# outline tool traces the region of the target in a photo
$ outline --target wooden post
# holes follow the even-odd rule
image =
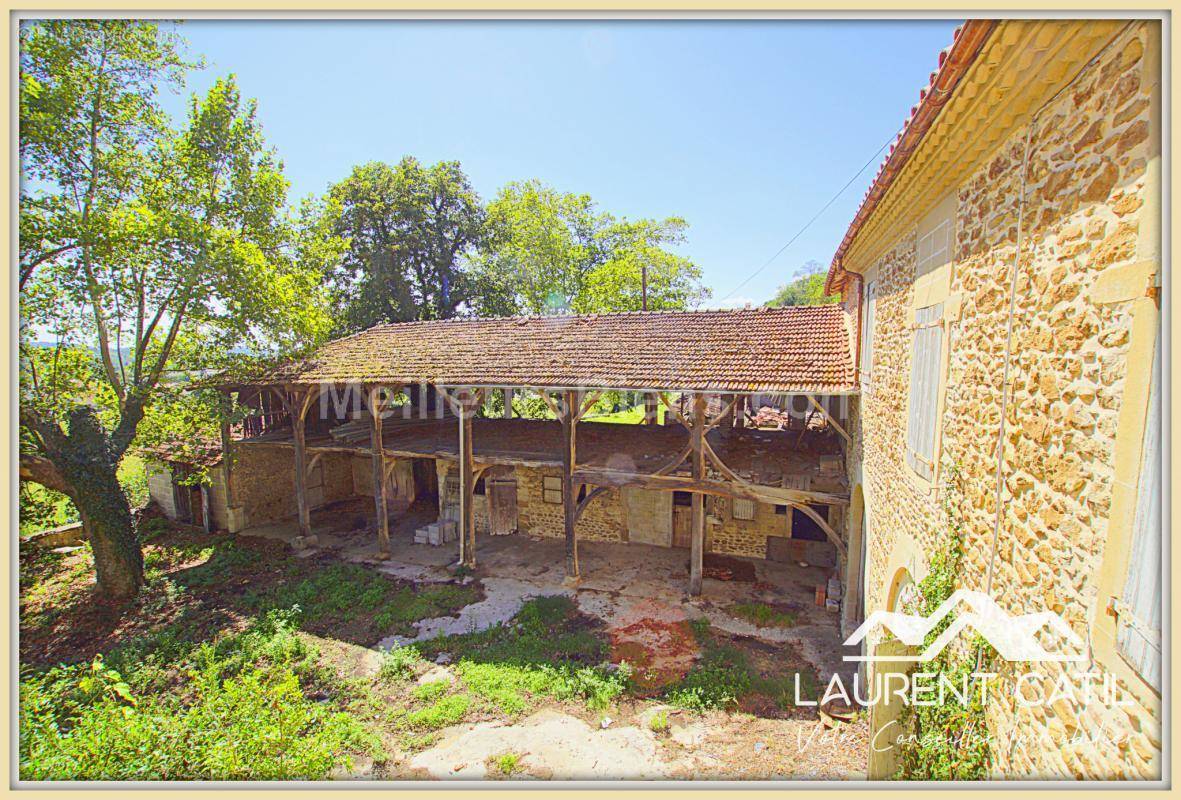
[[[377,519],[378,559],[387,559],[390,555],[390,543],[388,513],[388,504],[385,491],[385,467],[382,417],[385,407],[384,401],[380,396],[381,391],[379,387],[371,387],[368,396],[368,404],[372,419],[371,440],[371,453],[375,508]]]
[[[504,406],[502,414],[504,419],[511,419],[513,415],[512,401],[514,392],[512,387],[505,387],[503,390],[503,400]]]
[[[474,497],[472,427],[472,418],[475,412],[475,407],[471,405],[471,398],[465,396],[461,401],[458,397],[455,404],[459,423],[459,443],[458,450],[460,489],[460,516],[459,525],[460,557],[461,563],[471,566],[476,565],[474,515]]]
[[[691,512],[690,595],[697,596],[701,594],[702,584],[705,516],[704,511],[704,493],[695,490],[691,497]],[[692,474],[695,481],[702,481],[705,477],[705,464],[704,437],[706,426],[706,403],[704,394],[696,393],[693,400],[693,413],[691,437],[692,451]]]
[[[746,424],[746,409],[748,402],[748,395],[740,395],[737,399],[734,410],[734,427],[741,428],[745,428]]]
[[[643,423],[649,425],[653,425],[657,424],[658,418],[658,403],[651,393],[644,393],[644,416]]]
[[[233,483],[231,477],[233,455],[232,448],[232,438],[229,419],[232,412],[232,399],[227,391],[219,397],[220,421],[219,429],[222,454],[222,460],[225,485],[225,502],[228,513],[234,506]]]
[[[310,404],[310,392],[294,392],[290,409],[293,430],[294,450],[294,486],[300,535],[309,541],[312,534],[310,523],[310,512],[306,490],[305,416]]]
[[[564,514],[564,529],[566,545],[566,566],[568,578],[576,579],[580,576],[579,569],[576,532],[577,502],[572,478],[576,462],[576,428],[578,408],[577,394],[573,391],[564,392],[560,420],[563,432],[562,471],[562,491]]]

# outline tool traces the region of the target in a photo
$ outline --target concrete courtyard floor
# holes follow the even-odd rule
[[[480,580],[485,597],[453,616],[422,620],[414,637],[387,636],[378,643],[378,650],[443,635],[481,630],[511,619],[529,598],[546,595],[572,596],[582,612],[601,619],[614,640],[634,630],[639,638],[664,624],[706,617],[714,628],[774,645],[788,645],[813,667],[823,686],[835,671],[848,678],[850,664],[843,662],[838,614],[814,605],[814,588],[828,579],[829,569],[743,558],[754,567],[755,581],[704,579],[700,597],[688,595],[688,550],[634,544],[579,541],[580,581],[566,580],[564,540],[517,535],[477,537],[475,569],[468,580]],[[673,712],[670,736],[658,737],[639,719],[602,728],[560,711],[545,709],[514,723],[482,723],[445,729],[436,745],[412,757],[410,767],[424,778],[484,778],[486,759],[507,747],[527,753],[523,764],[532,776],[574,780],[585,779],[721,778],[741,776],[755,778],[825,778],[862,777],[858,744],[846,743],[839,757],[825,742],[835,733],[817,719],[768,719],[718,712],[702,717]],[[364,563],[400,579],[421,583],[452,581],[458,543],[433,546],[412,543],[413,530],[431,519],[432,512],[413,510],[391,525],[391,558],[378,561],[372,520],[357,506],[316,512],[311,520],[320,545],[309,553],[331,553],[346,562]],[[759,627],[729,612],[733,603],[767,603],[796,613],[797,623],[789,628]],[[292,542],[298,530],[290,521],[248,530],[242,534]],[[636,642],[661,659],[662,644],[658,638]]]

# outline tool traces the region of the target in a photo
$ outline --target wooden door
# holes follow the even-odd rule
[[[672,541],[672,547],[690,548],[691,544],[692,530],[692,519],[691,492],[673,492],[672,523],[673,532]]]
[[[515,479],[495,479],[487,481],[491,535],[508,535],[516,532],[518,528],[517,485]]]
[[[629,542],[668,547],[672,546],[673,525],[672,514],[672,492],[641,489],[633,487],[625,487],[622,491],[622,498],[625,509]]]

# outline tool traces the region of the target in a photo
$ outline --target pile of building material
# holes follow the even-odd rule
[[[440,520],[417,529],[414,536],[414,543],[437,546],[458,540],[458,522],[454,520]]]

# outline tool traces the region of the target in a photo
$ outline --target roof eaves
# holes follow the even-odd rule
[[[932,126],[965,74],[981,52],[986,41],[998,24],[996,20],[969,20],[955,31],[952,45],[940,52],[937,69],[931,73],[929,82],[920,92],[919,102],[911,108],[910,113],[890,148],[833,258],[826,279],[824,289],[828,295],[839,289],[845,275],[842,260],[854,240]]]

